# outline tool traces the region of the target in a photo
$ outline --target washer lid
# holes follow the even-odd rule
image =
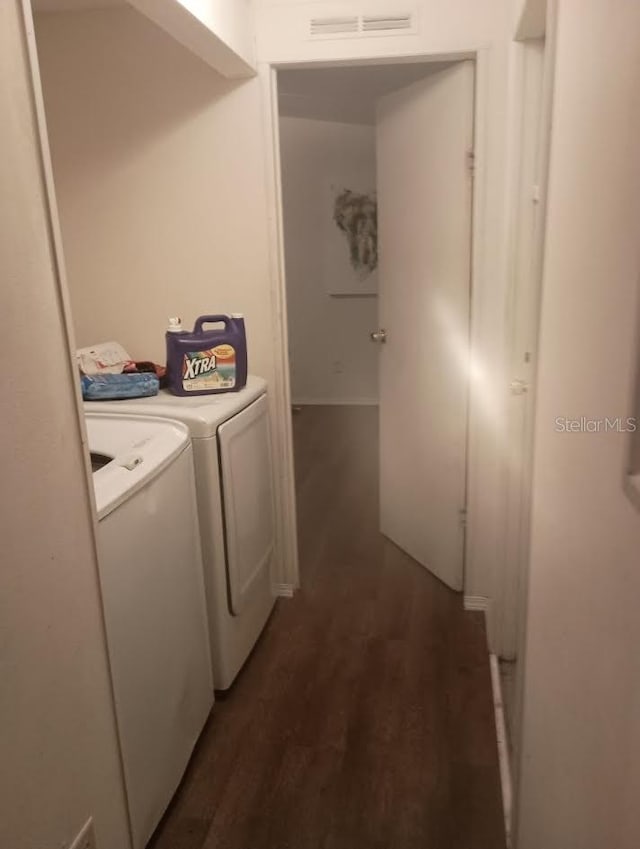
[[[219,425],[249,405],[267,391],[267,384],[264,379],[254,376],[249,376],[245,387],[238,391],[189,397],[175,396],[167,390],[161,390],[158,395],[146,398],[93,402],[84,402],[85,411],[100,412],[107,410],[128,414],[133,413],[143,415],[177,419],[187,425],[193,438],[214,436]]]
[[[154,478],[188,447],[190,440],[188,429],[179,422],[148,417],[105,412],[86,412],[85,417],[90,451],[114,459],[92,474],[98,519],[102,519],[148,482]]]

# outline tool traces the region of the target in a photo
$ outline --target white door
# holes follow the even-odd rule
[[[468,159],[473,147],[473,104],[474,70],[472,62],[461,62],[380,99],[377,118],[377,162],[380,292],[380,325],[386,332],[386,342],[380,346],[380,455],[381,531],[453,589],[463,589],[464,527],[469,356],[471,227],[472,175]]]

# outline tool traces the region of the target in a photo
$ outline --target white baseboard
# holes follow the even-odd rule
[[[498,751],[504,816],[506,841],[507,849],[512,849],[512,782],[504,708],[501,681],[498,658],[495,654],[490,654],[491,681],[492,687]]]
[[[306,397],[294,399],[291,404],[294,406],[319,406],[323,405],[336,406],[378,406],[379,402],[377,398],[362,397],[335,398],[312,398]]]
[[[463,599],[463,607],[465,611],[484,613],[487,640],[489,652],[502,656],[501,643],[500,645],[499,623],[496,622],[495,609],[491,598],[483,596],[465,595]]]
[[[487,597],[479,596],[465,595],[463,601],[464,609],[468,611],[479,611],[488,612],[490,607],[490,599]]]
[[[275,585],[274,588],[275,594],[279,597],[285,597],[290,598],[294,596],[295,588],[293,584],[281,583]]]

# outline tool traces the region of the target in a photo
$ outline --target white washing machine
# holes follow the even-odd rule
[[[196,498],[191,445],[187,428],[182,423],[103,412],[88,412],[86,418],[98,520],[99,574],[123,768],[135,849],[141,849],[147,842],[175,792],[214,701],[201,551],[196,516]]]
[[[193,397],[178,397],[164,390],[154,397],[131,400],[84,403],[88,411],[109,409],[179,420],[189,427],[192,441],[208,610],[214,686],[222,691],[231,685],[257,640],[275,603],[271,575],[275,541],[275,518],[267,391],[264,379],[249,375],[246,387],[237,392]]]

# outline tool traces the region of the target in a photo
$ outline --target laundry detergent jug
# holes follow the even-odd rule
[[[166,337],[167,359],[167,386],[174,395],[188,396],[236,391],[245,386],[247,378],[247,351],[244,319],[241,314],[201,315],[196,321],[192,332],[183,330],[180,318],[170,318]],[[203,329],[203,325],[219,325],[210,329]]]

